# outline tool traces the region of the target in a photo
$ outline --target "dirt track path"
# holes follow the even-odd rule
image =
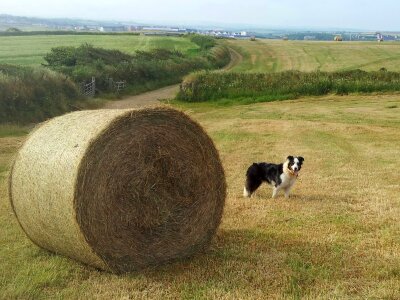
[[[146,92],[145,93],[133,96],[130,96],[121,100],[107,102],[104,108],[109,109],[121,109],[134,108],[138,108],[146,106],[157,105],[160,100],[173,98],[177,93],[179,89],[179,85],[171,85],[173,86],[168,86],[157,90]]]
[[[133,96],[127,97],[121,100],[107,102],[103,108],[110,109],[117,109],[138,108],[146,106],[150,106],[159,104],[160,99],[161,100],[174,98],[177,93],[179,89],[179,84],[176,85],[168,86],[160,89]],[[243,59],[242,55],[234,49],[229,48],[231,60],[228,65],[221,69],[221,71],[227,71],[231,69],[240,63]]]
[[[228,71],[230,70],[239,64],[243,61],[243,56],[237,51],[232,48],[228,47],[230,48],[228,48],[230,52],[231,60],[230,60],[229,64],[222,68],[220,71]]]

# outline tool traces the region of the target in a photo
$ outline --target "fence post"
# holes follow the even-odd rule
[[[92,77],[92,84],[91,89],[92,87],[91,93],[91,97],[94,97],[95,95],[95,77]]]

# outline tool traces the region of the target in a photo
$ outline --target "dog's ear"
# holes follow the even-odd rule
[[[304,160],[304,158],[300,156],[299,158],[298,156],[299,161],[302,163]]]
[[[289,156],[288,155],[287,160],[291,161],[295,158],[293,156]]]

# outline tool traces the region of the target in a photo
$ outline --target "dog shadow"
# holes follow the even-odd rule
[[[236,198],[239,199],[248,200],[252,201],[253,200],[279,201],[293,201],[316,202],[322,202],[320,201],[330,202],[328,201],[338,202],[342,201],[347,202],[348,197],[343,196],[335,194],[336,195],[317,193],[319,194],[305,194],[295,193],[291,194],[288,198],[285,198],[284,194],[280,194],[275,198],[272,197],[272,193],[265,191],[261,191],[255,193],[252,198],[246,198],[238,193]]]

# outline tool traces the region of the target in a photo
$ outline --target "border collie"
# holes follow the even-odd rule
[[[286,199],[289,197],[290,191],[297,178],[303,162],[304,158],[300,156],[296,157],[292,156],[288,156],[285,162],[280,164],[266,163],[253,163],[248,169],[246,175],[246,181],[244,189],[243,196],[250,198],[262,183],[265,182],[273,186],[273,190],[272,197],[275,198],[280,190],[284,190]]]

